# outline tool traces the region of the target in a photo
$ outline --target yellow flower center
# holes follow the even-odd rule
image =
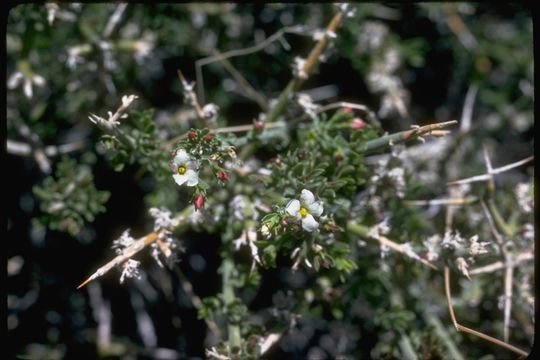
[[[180,175],[184,175],[186,171],[186,167],[184,165],[180,165],[179,167],[178,165],[178,172]]]
[[[309,213],[306,208],[302,207],[301,207],[299,211],[299,213],[302,218],[306,217]]]

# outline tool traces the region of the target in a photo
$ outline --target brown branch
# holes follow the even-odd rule
[[[458,332],[465,332],[474,335],[494,344],[498,345],[522,356],[527,356],[528,353],[503,341],[497,339],[485,334],[469,328],[462,325],[457,322],[451,302],[450,279],[450,270],[447,265],[444,268],[444,282],[446,298],[450,316],[455,327]]]
[[[268,101],[265,97],[255,90],[247,80],[243,77],[241,73],[234,68],[230,62],[230,61],[225,58],[221,57],[217,59],[219,59],[225,68],[233,77],[245,93],[245,96],[251,99],[256,102],[263,111],[268,111]]]

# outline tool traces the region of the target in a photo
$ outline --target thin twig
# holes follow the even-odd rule
[[[446,15],[445,20],[448,26],[462,44],[467,50],[472,51],[477,45],[477,41],[461,18],[458,13],[453,6],[447,4],[446,9]]]
[[[224,58],[219,58],[222,64],[225,68],[233,77],[242,89],[244,91],[244,95],[249,98],[256,102],[262,110],[266,112],[268,109],[268,100],[261,94],[254,89],[248,81],[244,78],[240,72],[235,69],[228,59]]]
[[[71,143],[65,144],[54,146],[56,145],[50,145],[45,147],[44,150],[45,155],[50,156],[54,156],[69,153],[81,149],[84,145],[84,141],[79,141]],[[32,154],[32,148],[30,144],[9,139],[7,139],[7,152],[14,155],[23,156],[28,156]]]
[[[464,197],[454,198],[437,199],[427,200],[406,200],[405,203],[409,205],[429,206],[440,205],[467,205],[475,202],[479,199],[474,196],[470,196],[463,198]]]
[[[287,33],[303,34],[299,30],[298,25],[294,27],[286,27],[281,29],[269,37],[253,46],[239,49],[235,49],[200,59],[195,62],[197,85],[197,92],[199,99],[204,102],[204,92],[202,71],[202,67],[211,63],[232,57],[243,56],[258,52],[265,48],[269,45],[282,37]]]
[[[475,182],[489,180],[493,174],[494,175],[499,174],[520,166],[525,164],[533,160],[535,156],[529,156],[529,157],[507,165],[492,170],[491,174],[484,174],[475,176],[468,178],[452,181],[446,184],[450,186],[453,185],[457,185]]]
[[[430,135],[433,131],[442,129],[448,126],[456,124],[458,122],[455,120],[445,122],[430,124],[423,126],[419,126],[412,129],[391,134],[379,137],[379,138],[366,142],[366,152],[368,153],[383,149],[383,148],[410,140],[417,139],[423,135]]]
[[[321,106],[314,111],[318,114],[337,108],[347,108],[358,110],[363,112],[369,117],[365,120],[368,120],[373,123],[380,126],[380,123],[375,114],[365,105],[348,102],[339,101]],[[310,116],[304,113],[304,114],[297,118],[291,120],[290,123],[295,123],[306,119],[310,119]]]
[[[476,275],[486,273],[491,273],[505,268],[505,264],[501,261],[498,261],[491,264],[486,265],[469,271],[469,275]],[[534,254],[531,252],[522,253],[517,255],[514,260],[514,266],[519,266],[521,263],[529,261],[534,260]]]
[[[179,267],[175,267],[175,272],[178,277],[183,290],[190,300],[195,308],[195,309],[199,310],[204,306],[199,296],[193,291],[193,287],[191,283],[187,277],[183,273]],[[221,332],[219,328],[215,322],[210,319],[206,319],[206,323],[209,329],[217,338],[221,338]]]
[[[370,231],[370,228],[350,221],[347,225],[347,230],[357,235],[362,237],[371,238],[378,241],[382,245],[386,246],[393,250],[405,255],[410,258],[422,264],[431,268],[431,269],[438,270],[437,266],[415,254],[412,257],[409,251],[400,244],[399,244],[379,234],[375,231]]]
[[[488,221],[491,230],[495,238],[501,254],[504,260],[505,273],[504,282],[504,306],[503,335],[504,341],[508,341],[509,335],[509,331],[510,317],[512,305],[513,287],[513,275],[514,263],[512,257],[512,253],[507,250],[502,237],[497,230],[494,221],[488,208],[483,201],[481,203],[483,211]]]
[[[210,129],[210,133],[230,133],[245,132],[250,131],[254,129],[254,125],[250,124],[242,125],[224,127],[220,128]],[[171,139],[163,143],[163,148],[167,148],[171,146],[176,142],[187,138],[187,132]],[[286,122],[279,121],[274,123],[265,124],[265,129],[278,128],[287,126]]]
[[[450,280],[450,270],[447,265],[444,268],[444,281],[446,298],[448,307],[452,321],[455,327],[458,332],[465,332],[476,336],[512,351],[522,356],[527,356],[526,352],[505,342],[459,324],[455,316],[453,308],[451,303]]]
[[[506,343],[509,339],[509,333],[510,319],[512,307],[513,285],[513,279],[514,265],[512,262],[512,257],[511,253],[509,253],[505,262],[504,292],[504,310],[503,333],[503,338]]]
[[[206,120],[204,116],[204,113],[200,105],[196,94],[193,92],[192,87],[187,81],[184,76],[180,69],[178,69],[177,72],[179,78],[180,78],[182,85],[184,94],[187,98],[188,102],[195,110],[198,119],[206,124]]]
[[[463,134],[468,133],[471,127],[472,115],[478,87],[475,83],[469,87],[466,95],[463,107],[461,119],[460,124],[460,133]]]
[[[106,38],[110,37],[114,29],[118,24],[119,23],[124,12],[127,7],[127,3],[120,3],[116,8],[115,10],[109,19],[105,28],[103,32],[103,37]]]
[[[437,266],[426,260],[417,255],[415,256],[411,256],[407,250],[400,244],[396,243],[389,239],[383,236],[378,235],[380,236],[373,236],[373,238],[379,241],[381,245],[385,245],[394,250],[405,255],[410,258],[420,263],[429,267],[434,270],[438,270]]]

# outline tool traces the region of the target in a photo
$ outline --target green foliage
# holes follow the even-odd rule
[[[93,181],[93,176],[89,164],[77,164],[74,160],[67,157],[63,157],[56,167],[55,176],[49,176],[41,184],[33,187],[33,193],[40,202],[40,208],[45,214],[39,218],[41,223],[46,224],[50,229],[67,232],[73,236],[78,234],[85,222],[92,222],[97,214],[106,210],[103,204],[108,200],[110,193],[106,191],[100,191],[95,188]]]
[[[301,89],[318,97],[316,107],[297,106],[297,93],[286,93],[279,107],[274,102],[290,80],[296,57],[307,56],[336,9],[332,4],[284,5],[192,4],[128,5],[108,36],[106,30],[119,4],[59,4],[54,24],[49,24],[47,7],[21,4],[10,11],[6,40],[8,77],[23,75],[17,86],[7,86],[8,139],[28,142],[31,151],[81,138],[89,143],[100,137],[98,149],[115,171],[136,170],[132,179],[148,207],[165,207],[181,224],[170,233],[200,249],[206,265],[196,269],[189,258],[186,275],[193,276],[195,293],[204,294],[202,304],[193,299],[199,318],[222,332],[214,349],[222,358],[261,359],[261,344],[269,334],[280,334],[279,349],[288,356],[322,358],[421,358],[480,357],[499,348],[455,333],[449,316],[440,272],[424,267],[417,259],[452,268],[453,305],[463,323],[500,338],[504,320],[495,309],[505,290],[501,271],[464,278],[463,260],[470,270],[504,260],[479,201],[455,206],[451,223],[445,205],[413,202],[474,197],[497,205],[509,250],[515,256],[532,251],[534,234],[532,215],[534,184],[532,173],[497,174],[495,194],[487,193],[483,182],[457,189],[445,186],[448,181],[485,172],[481,149],[485,144],[496,168],[528,155],[532,151],[533,91],[532,22],[527,10],[471,4],[351,4],[357,11],[354,17],[345,17]],[[92,177],[98,165],[91,161],[75,162],[76,154],[55,163],[55,174],[32,189],[43,214],[38,220],[53,229],[76,235],[103,210],[110,193],[96,190]],[[526,346],[532,338],[533,267],[529,261],[516,265],[510,342]],[[403,145],[391,145],[386,136],[410,129],[412,125],[446,121],[466,112],[462,103],[473,88],[478,87],[470,128],[456,129],[442,139],[425,134],[426,145],[415,138]],[[195,80],[201,108],[211,101],[221,108],[214,128],[198,128],[199,121],[189,102],[181,104],[181,85],[174,70],[180,66],[189,83]],[[139,112],[129,108],[109,132],[87,122],[87,115],[116,109],[122,95],[137,93]],[[286,25],[284,37],[260,51],[215,61],[202,67],[202,79],[192,73],[194,61],[222,52],[259,45]],[[304,225],[306,214],[293,215],[286,210],[291,201],[298,201],[304,188],[325,208],[309,232]],[[196,185],[176,184],[174,176],[187,170],[173,161],[178,151],[185,151],[197,176]],[[166,281],[150,282],[168,296],[158,297],[162,311],[179,306]],[[362,106],[350,109],[321,108],[335,101],[351,101]],[[179,348],[196,336],[188,331],[173,335]],[[31,97],[26,84],[38,75],[46,79],[44,87],[34,83]],[[392,249],[377,241],[376,231],[397,245]],[[238,133],[227,126],[255,124],[254,129]],[[170,275],[147,267],[151,280]],[[464,33],[458,35],[452,23],[458,17],[463,23]],[[152,224],[136,223],[132,227],[151,232]],[[267,115],[284,104],[283,110],[269,120]],[[255,101],[248,82],[263,100]],[[440,245],[453,236],[452,246]],[[20,129],[23,120],[32,133]],[[375,141],[377,154],[367,146]],[[126,356],[136,350],[119,349]],[[55,342],[53,330],[47,338]],[[258,299],[259,291],[269,298]]]

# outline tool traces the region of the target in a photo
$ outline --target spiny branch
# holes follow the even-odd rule
[[[450,186],[453,185],[457,185],[475,182],[482,181],[486,181],[490,180],[491,176],[502,173],[525,164],[533,160],[535,156],[529,156],[529,157],[507,165],[494,169],[489,173],[475,176],[468,178],[452,181],[446,184]]]
[[[373,140],[366,142],[366,153],[371,153],[382,149],[386,147],[407,141],[420,138],[423,135],[430,135],[435,131],[440,130],[448,126],[456,124],[458,122],[455,120],[444,122],[431,124],[419,127],[415,127],[412,129],[391,134],[383,136]],[[441,135],[439,132],[437,135]]]
[[[156,232],[152,232],[137,240],[123,251],[123,253],[107,263],[94,272],[94,273],[79,285],[78,284],[77,289],[81,288],[90,282],[100,277],[106,273],[114,267],[121,264],[143,249],[150,244],[156,241],[160,234]]]

